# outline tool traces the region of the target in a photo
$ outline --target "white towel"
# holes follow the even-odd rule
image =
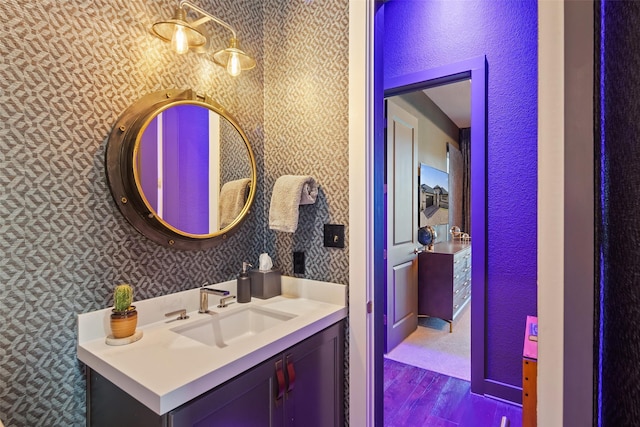
[[[233,222],[238,217],[246,202],[247,187],[251,181],[249,178],[243,178],[241,179],[227,182],[222,187],[220,193],[220,229],[224,228]]]
[[[316,201],[318,190],[315,180],[310,176],[304,176],[284,175],[277,179],[273,189],[273,193],[271,199],[269,214],[269,227],[274,230],[292,233],[296,231],[298,225],[299,209],[299,205],[304,204],[312,204]]]

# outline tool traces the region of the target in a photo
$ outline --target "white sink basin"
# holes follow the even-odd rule
[[[228,344],[240,339],[252,336],[278,325],[296,316],[288,313],[256,307],[250,307],[246,309],[237,310],[231,313],[221,315],[219,320],[223,341]]]
[[[227,313],[213,313],[203,320],[170,329],[174,332],[207,345],[222,348],[236,341],[253,336],[297,316],[296,315],[255,306],[237,309]]]

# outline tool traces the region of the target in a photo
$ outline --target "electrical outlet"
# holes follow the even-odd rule
[[[294,274],[304,274],[305,272],[305,256],[304,252],[293,252],[293,270]]]
[[[328,224],[324,224],[324,247],[331,247],[344,248],[344,225]]]

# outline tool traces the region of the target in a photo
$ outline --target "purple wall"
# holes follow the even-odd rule
[[[209,234],[208,220],[209,216],[208,180],[209,174],[209,122],[209,110],[200,106],[192,105],[183,105],[178,108],[170,108],[165,113],[176,111],[180,123],[189,123],[189,126],[180,126],[178,151],[179,163],[179,178],[177,188],[179,195],[173,196],[179,199],[180,211],[179,228],[194,234]]]
[[[536,315],[537,239],[537,72],[537,3],[532,1],[392,1],[385,3],[384,74],[385,80],[485,55],[488,63],[487,106],[487,231],[486,368],[487,379],[520,387],[523,331],[527,315]]]
[[[193,105],[179,105],[163,111],[163,168],[165,177],[178,177],[178,179],[164,179],[163,186],[164,211],[162,217],[169,224],[185,232],[196,234],[209,234],[208,164],[209,148],[208,131],[209,109]],[[153,118],[145,130],[141,142],[140,155],[144,160],[144,164],[141,168],[141,183],[145,196],[152,207],[157,211],[157,181],[158,177],[157,160],[157,118]],[[190,126],[183,126],[186,122]]]
[[[158,136],[157,127],[157,116],[148,124],[140,140],[140,154],[137,159],[140,175],[140,182],[145,196],[150,205],[157,210],[158,199],[157,194],[157,182],[158,176],[157,157],[158,153],[157,146],[157,140]]]

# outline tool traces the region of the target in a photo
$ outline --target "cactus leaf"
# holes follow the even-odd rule
[[[128,284],[120,284],[115,287],[114,294],[114,310],[122,312],[128,310],[132,303],[133,299],[133,291],[132,287]]]

